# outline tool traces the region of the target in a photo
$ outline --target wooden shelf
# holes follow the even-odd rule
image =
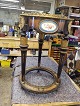
[[[3,48],[9,48],[16,49],[20,49],[20,38],[10,37],[6,36],[8,37],[0,37],[0,47]],[[28,46],[29,44],[28,50],[34,49],[38,50],[39,46],[38,41],[39,40],[34,38],[32,39],[28,39]],[[44,50],[48,50],[48,54],[49,53],[48,55],[50,56],[51,46],[52,42],[50,41],[44,41],[42,49]],[[20,56],[22,55],[18,52],[11,52],[9,56]],[[33,54],[28,54],[29,56]]]
[[[76,28],[80,28],[80,25],[79,25],[80,24],[80,7],[77,6],[68,6],[68,5],[64,5],[57,8],[60,8],[61,11],[64,15],[67,15],[67,17],[68,17],[70,18],[73,19],[73,22],[71,22],[69,27],[69,32],[71,35],[74,35],[75,33]],[[79,21],[78,23],[78,25],[73,24],[73,22],[75,23],[77,23],[76,21]],[[73,2],[70,2],[70,3],[72,3],[71,5],[73,4]],[[68,1],[68,4],[69,4],[69,1]],[[73,29],[71,29],[72,27]],[[75,2],[75,1],[74,2]]]
[[[0,56],[10,56],[13,57],[11,56],[15,57],[13,56],[20,57],[21,55],[21,51],[15,50],[14,51],[10,51],[10,54],[1,54],[0,52]],[[38,56],[38,51],[36,51],[36,53],[37,54],[33,55],[30,50],[28,50],[26,56]],[[42,51],[42,56],[48,56],[48,50],[44,51]]]

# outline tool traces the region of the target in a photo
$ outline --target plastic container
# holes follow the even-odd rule
[[[10,54],[10,50],[8,49],[1,49],[1,54]]]
[[[10,59],[8,60],[1,60],[1,67],[10,67],[11,60]]]

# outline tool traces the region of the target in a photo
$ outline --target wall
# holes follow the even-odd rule
[[[61,6],[65,5],[65,0],[57,0],[57,5],[58,7]],[[69,1],[70,1],[71,0],[69,0]]]
[[[6,9],[8,10],[0,9],[0,22],[3,22],[3,24],[14,25],[15,25],[15,22],[19,22],[19,18],[20,12],[18,11],[13,10],[13,11]]]
[[[52,2],[51,1],[51,5],[49,13],[52,14],[56,13],[55,12],[55,8],[56,8],[55,4],[55,0]]]
[[[60,6],[66,5],[71,6],[76,6],[80,7],[80,0],[57,0],[57,4],[58,8]]]
[[[65,0],[65,4],[68,5],[72,6],[76,6],[80,7],[80,0]]]

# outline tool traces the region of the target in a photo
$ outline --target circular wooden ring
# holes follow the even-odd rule
[[[20,76],[20,83],[23,88],[29,91],[37,93],[47,93],[53,90],[57,89],[60,83],[60,79],[57,78],[57,75],[52,69],[41,66],[40,67],[36,66],[34,67],[32,67],[28,69],[26,69],[26,74],[25,75],[32,71],[39,70],[44,71],[52,75],[54,79],[54,82],[49,85],[45,86],[37,86],[29,83],[27,80],[23,81],[22,82],[21,75]]]

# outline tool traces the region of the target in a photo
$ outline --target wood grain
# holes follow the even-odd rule
[[[75,105],[80,106],[80,102],[54,102],[56,103],[52,103],[40,104],[14,104],[11,106],[73,106],[71,105],[77,106]]]

